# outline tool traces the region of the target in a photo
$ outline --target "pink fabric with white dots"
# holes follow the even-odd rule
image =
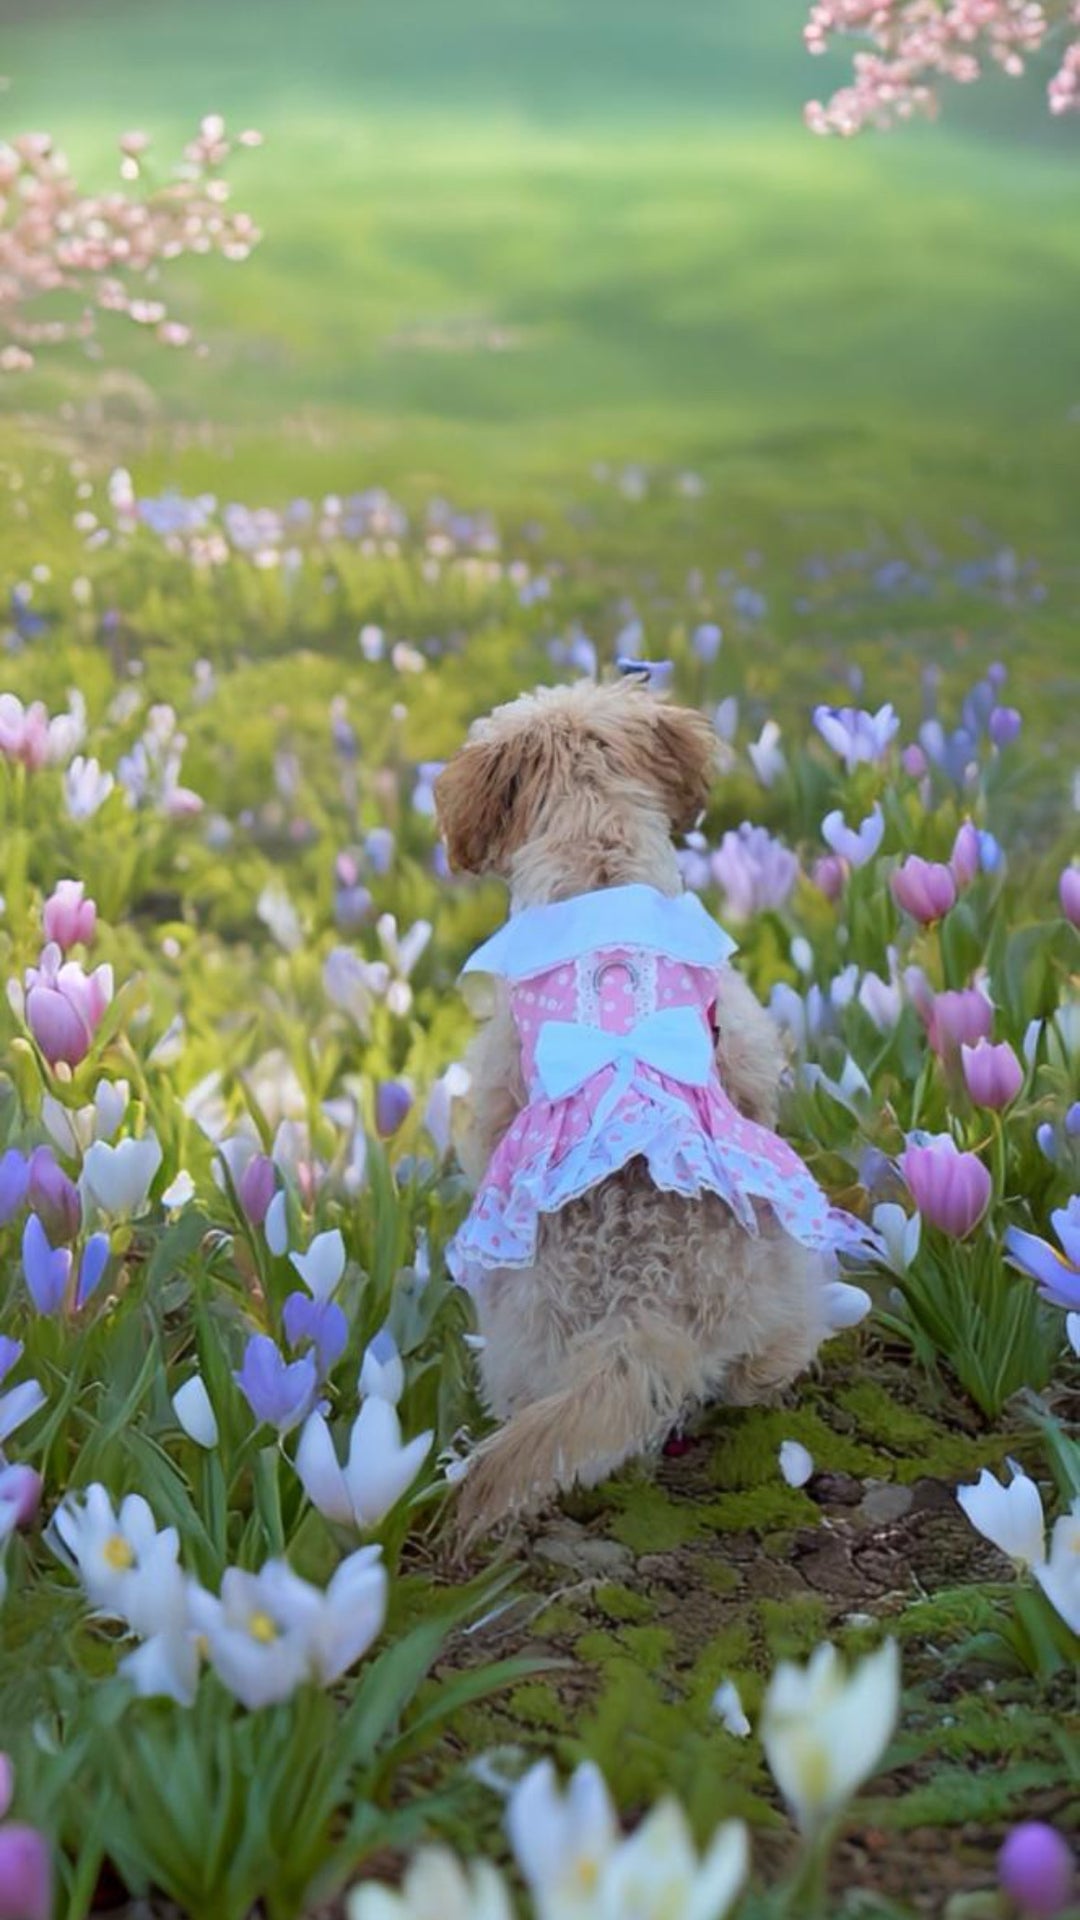
[[[799,1156],[777,1134],[742,1117],[723,1089],[715,1065],[707,1087],[689,1086],[636,1061],[610,1112],[594,1127],[596,1110],[611,1088],[619,1070],[607,1066],[564,1099],[548,1099],[536,1074],[535,1053],[539,1032],[546,1021],[574,1022],[625,1035],[650,1013],[673,1007],[693,1008],[711,1035],[718,976],[715,967],[695,965],[643,948],[623,945],[597,949],[509,983],[512,1013],[520,1037],[523,1073],[530,1099],[496,1149],[467,1219],[447,1251],[453,1277],[472,1291],[492,1269],[528,1266],[535,1256],[539,1216],[553,1213],[640,1155],[658,1188],[692,1197],[709,1190],[724,1199],[750,1236],[759,1232],[758,1209],[767,1205],[785,1231],[806,1246],[828,1252],[867,1255],[871,1237],[854,1217],[831,1207]]]

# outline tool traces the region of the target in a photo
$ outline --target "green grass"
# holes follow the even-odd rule
[[[896,525],[913,514],[943,530],[976,515],[1007,537],[1064,551],[1072,529],[1077,462],[1075,319],[1080,291],[1075,130],[1045,126],[1034,84],[951,105],[945,126],[848,144],[816,142],[801,129],[799,103],[839,74],[802,54],[796,0],[595,0],[469,0],[469,4],[189,0],[183,7],[143,4],[51,7],[13,25],[5,38],[9,125],[50,124],[91,178],[106,176],[110,137],[132,121],[149,127],[164,156],[209,106],[266,130],[267,148],[237,162],[237,193],[266,229],[260,253],[241,269],[213,262],[179,274],[181,301],[213,348],[208,361],[162,355],[114,325],[106,338],[112,362],[149,384],[139,473],[259,497],[380,480],[418,494],[446,485],[471,502],[547,511],[572,499],[598,459],[696,467],[716,488],[716,520],[762,539],[791,520]],[[6,405],[37,411],[71,388],[67,369],[6,389]],[[508,344],[494,352],[482,343],[495,328]],[[113,391],[115,417],[134,403]]]

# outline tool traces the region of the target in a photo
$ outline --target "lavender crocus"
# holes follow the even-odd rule
[[[248,1160],[237,1182],[237,1197],[244,1212],[251,1224],[257,1228],[262,1226],[277,1187],[277,1173],[273,1160],[266,1155],[257,1153]]]
[[[899,727],[899,719],[891,704],[885,704],[875,714],[851,707],[837,709],[822,705],[816,708],[813,717],[815,727],[829,746],[843,758],[848,773],[861,763],[876,764],[883,760]]]
[[[72,1252],[66,1247],[53,1249],[40,1219],[32,1212],[27,1218],[22,1239],[22,1257],[24,1276],[35,1309],[38,1313],[50,1315],[58,1313],[64,1305],[72,1267]]]
[[[868,863],[877,853],[881,845],[885,828],[884,816],[880,806],[876,804],[871,814],[865,818],[857,829],[849,827],[842,812],[838,810],[829,813],[822,822],[822,836],[834,853],[848,862],[851,867],[857,869]]]
[[[333,1300],[316,1300],[300,1290],[288,1295],[283,1308],[283,1326],[290,1346],[294,1351],[306,1345],[311,1345],[320,1381],[326,1378],[344,1352],[348,1339],[348,1324],[344,1311]]]
[[[316,1361],[311,1352],[291,1363],[286,1362],[273,1340],[258,1333],[249,1339],[241,1368],[234,1376],[257,1420],[276,1427],[280,1434],[285,1434],[302,1421],[312,1409],[318,1388]]]
[[[110,1244],[108,1235],[103,1232],[97,1232],[89,1237],[85,1245],[80,1262],[76,1289],[75,1304],[77,1310],[82,1308],[98,1288],[104,1276],[110,1256]]]
[[[1075,927],[1080,928],[1080,866],[1071,865],[1063,870],[1059,882],[1059,897],[1063,914]]]
[[[36,1829],[19,1822],[6,1822],[0,1828],[0,1920],[50,1920],[53,1910],[53,1886],[50,1850],[44,1835]]]
[[[0,1227],[5,1226],[22,1206],[26,1197],[29,1175],[28,1163],[24,1155],[15,1148],[8,1148],[0,1158]]]
[[[46,941],[54,943],[64,951],[77,944],[89,945],[93,938],[96,926],[97,910],[94,900],[85,897],[84,882],[66,878],[58,882],[52,894],[44,904],[42,918]]]
[[[24,1463],[0,1464],[0,1540],[4,1537],[7,1522],[21,1530],[32,1526],[40,1508],[43,1486],[42,1476]]]
[[[727,908],[733,918],[744,920],[761,911],[781,907],[787,901],[798,875],[798,860],[793,852],[771,836],[765,828],[744,822],[737,831],[727,831],[711,860],[712,875],[725,893]]]
[[[950,857],[949,864],[958,888],[968,886],[979,872],[981,863],[980,833],[970,820],[965,820],[958,830]]]
[[[959,1151],[950,1135],[944,1134],[908,1146],[900,1159],[901,1171],[922,1218],[952,1238],[964,1239],[975,1229],[989,1205],[992,1189],[991,1175],[976,1154]]]
[[[956,881],[949,867],[939,863],[929,862],[913,854],[896,868],[891,877],[891,889],[897,904],[922,924],[930,924],[942,918],[955,903],[957,895]]]
[[[1038,1236],[1013,1226],[1008,1228],[1004,1240],[1005,1250],[1010,1261],[1037,1282],[1040,1294],[1048,1303],[1069,1312],[1080,1311],[1080,1195],[1073,1195],[1066,1207],[1052,1212],[1051,1221],[1062,1252]]]
[[[964,1077],[969,1095],[977,1106],[993,1110],[1002,1110],[1016,1098],[1024,1082],[1024,1069],[1012,1047],[1006,1041],[995,1045],[981,1037],[974,1046],[962,1045],[961,1050]]]
[[[691,647],[697,658],[707,665],[714,661],[721,647],[723,636],[721,628],[714,623],[703,623],[697,627],[691,637]]]
[[[1029,1820],[1013,1829],[999,1852],[997,1865],[998,1877],[1002,1890],[1028,1920],[1056,1920],[1071,1904],[1075,1883],[1076,1863],[1072,1850],[1062,1835],[1046,1823]]]
[[[1017,709],[1006,707],[996,707],[990,715],[988,725],[988,731],[993,744],[1000,749],[1013,743],[1019,736],[1022,726],[1022,717]]]

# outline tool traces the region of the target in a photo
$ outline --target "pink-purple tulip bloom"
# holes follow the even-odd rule
[[[97,912],[95,901],[85,897],[84,883],[70,878],[58,882],[52,894],[44,905],[42,917],[46,942],[57,944],[65,952],[76,944],[89,945],[93,938],[96,926]]]
[[[49,1920],[53,1910],[51,1858],[48,1843],[39,1831],[22,1823],[8,1822],[0,1827],[0,1920]]]
[[[1009,1834],[998,1856],[998,1877],[1002,1889],[1027,1920],[1054,1920],[1070,1906],[1075,1885],[1076,1863],[1072,1850],[1062,1835],[1046,1823],[1030,1820],[1018,1826]]]
[[[0,1509],[6,1509],[20,1530],[32,1525],[39,1509],[43,1488],[42,1478],[34,1469],[23,1463],[0,1464]],[[0,1519],[0,1538],[4,1531],[4,1522]]]
[[[965,820],[957,832],[949,863],[958,887],[962,888],[970,884],[979,872],[981,863],[981,849],[979,832],[970,820]]]
[[[912,854],[891,875],[891,889],[897,904],[921,924],[930,924],[944,917],[956,902],[957,885],[949,866],[924,860]]]
[[[1024,1082],[1024,1069],[1012,1047],[1006,1041],[995,1045],[981,1037],[974,1046],[964,1044],[961,1049],[964,1077],[969,1095],[976,1105],[993,1110],[1002,1110],[1016,1098]]]
[[[991,1175],[976,1154],[960,1151],[947,1133],[919,1143],[910,1144],[900,1158],[900,1168],[922,1218],[952,1238],[964,1239],[974,1230],[988,1207],[992,1190]]]
[[[976,988],[948,990],[925,1001],[919,1008],[926,1022],[929,1042],[933,1050],[941,1057],[964,1047],[974,1048],[983,1040],[988,1040],[993,1024],[993,1007],[984,994]]]
[[[1076,927],[1080,928],[1080,866],[1070,865],[1061,874],[1059,884],[1059,896],[1063,914]]]
[[[1074,1195],[1065,1208],[1054,1211],[1050,1221],[1063,1251],[1059,1252],[1048,1241],[1014,1226],[1007,1229],[1004,1244],[1009,1259],[1038,1283],[1040,1294],[1048,1303],[1069,1312],[1080,1311],[1080,1195]]]
[[[245,1214],[252,1225],[257,1228],[263,1225],[271,1202],[277,1189],[277,1173],[273,1160],[266,1155],[257,1153],[251,1157],[244,1168],[237,1184],[237,1196]]]
[[[26,970],[26,1020],[46,1060],[53,1066],[62,1062],[73,1068],[85,1058],[113,993],[112,967],[102,964],[89,975],[75,961],[64,962],[60,947],[53,941],[44,948],[38,967]]]

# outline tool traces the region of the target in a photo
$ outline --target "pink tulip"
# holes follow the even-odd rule
[[[955,903],[957,895],[956,883],[950,868],[938,863],[928,862],[913,854],[892,873],[891,886],[894,898],[899,906],[922,924],[929,924],[942,918]]]
[[[42,1834],[29,1826],[13,1822],[0,1827],[0,1920],[49,1920],[52,1913],[52,1871],[48,1844]]]
[[[962,1045],[961,1049],[964,1077],[971,1100],[980,1107],[999,1110],[1009,1105],[1017,1096],[1023,1084],[1024,1070],[1012,1047],[1006,1041],[993,1046],[986,1038],[980,1038],[974,1046]]]
[[[1072,864],[1061,873],[1059,885],[1059,894],[1062,910],[1066,918],[1076,927],[1080,928],[1080,867]]]
[[[88,976],[76,962],[63,962],[60,947],[51,941],[42,952],[39,967],[26,970],[26,1020],[50,1066],[63,1062],[74,1068],[86,1056],[97,1028],[113,994],[112,967],[103,964]]]
[[[933,996],[928,1004],[919,1008],[927,1024],[929,1043],[940,1058],[962,1046],[975,1047],[980,1040],[988,1039],[993,1025],[993,1007],[984,994],[975,988],[942,992]]]
[[[43,909],[43,924],[46,941],[57,945],[65,951],[79,942],[88,946],[94,937],[97,909],[93,900],[85,898],[84,882],[68,879],[59,881]]]
[[[980,846],[978,830],[970,820],[965,820],[957,832],[949,862],[957,886],[961,888],[970,884],[980,870]]]
[[[992,1188],[991,1175],[975,1154],[958,1150],[950,1135],[940,1135],[921,1145],[909,1145],[900,1159],[900,1169],[922,1218],[954,1239],[965,1239],[980,1221],[989,1204]]]

